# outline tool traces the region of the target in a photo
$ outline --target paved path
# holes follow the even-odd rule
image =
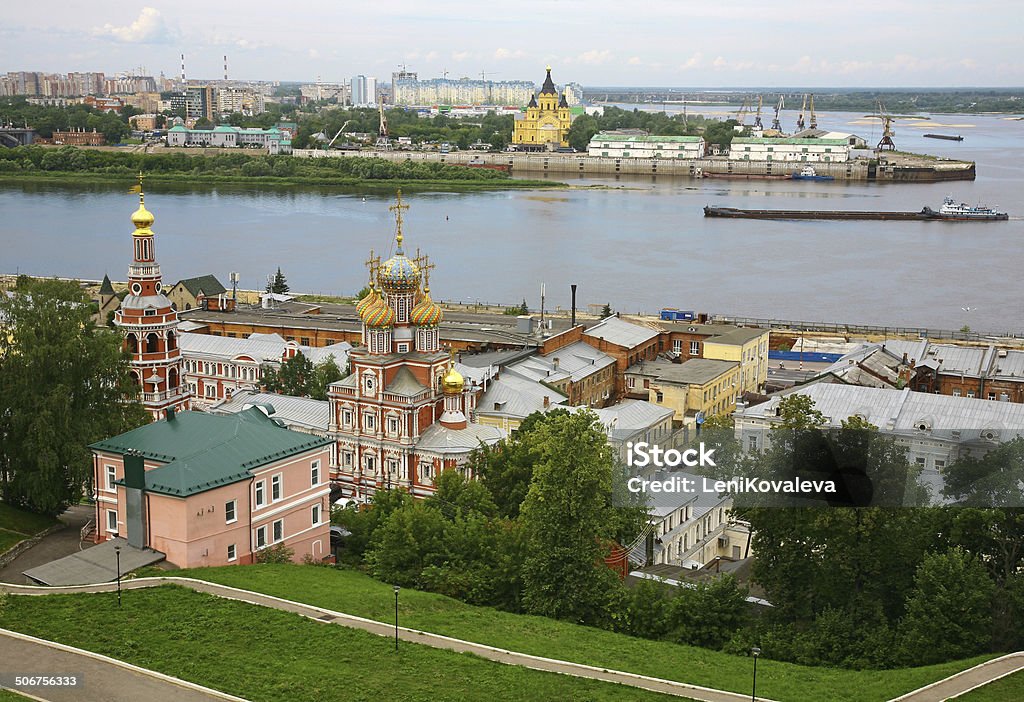
[[[44,537],[37,543],[19,555],[8,565],[0,569],[0,582],[9,583],[30,584],[33,582],[23,575],[24,571],[50,562],[92,546],[90,542],[82,543],[80,539],[80,531],[87,521],[93,517],[94,509],[93,505],[73,505],[59,517],[68,526]]]
[[[994,659],[899,697],[891,702],[943,702],[1005,676],[1024,669],[1024,652],[1016,652]]]
[[[31,675],[76,676],[82,683],[76,687],[41,686],[25,688],[15,688],[47,702],[193,702],[246,702],[241,699],[152,671],[147,670],[89,652],[0,629],[0,671],[3,675],[3,684],[13,684],[12,675]]]
[[[530,655],[402,627],[398,633],[402,640],[459,652],[468,652],[500,663],[621,684],[703,702],[750,702],[750,696],[641,675]],[[338,624],[367,631],[382,636],[393,637],[395,629],[393,625],[254,592],[189,578],[169,577],[153,577],[122,581],[122,590],[146,588],[167,584],[174,584],[220,597],[295,613],[323,623]],[[39,587],[0,583],[0,591],[26,595],[42,595],[62,593],[90,593],[111,591],[116,585],[111,583],[64,587]],[[764,698],[758,697],[758,702],[772,702]]]

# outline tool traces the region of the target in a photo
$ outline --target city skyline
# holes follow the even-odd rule
[[[545,65],[553,65],[558,82],[577,82],[589,86],[792,87],[1013,87],[1024,85],[1024,66],[1015,61],[1022,15],[1014,4],[1001,0],[970,4],[947,2],[862,2],[855,17],[846,6],[780,2],[769,7],[751,3],[711,6],[660,0],[645,4],[643,12],[628,12],[608,2],[584,3],[576,0],[554,3],[529,0],[515,7],[516,18],[442,0],[431,5],[429,14],[407,1],[343,7],[315,0],[298,12],[272,3],[212,6],[188,0],[172,3],[154,1],[141,8],[101,0],[88,6],[16,6],[9,10],[0,50],[0,71],[130,71],[144,66],[149,75],[179,76],[181,52],[185,54],[189,78],[216,79],[223,77],[223,56],[227,54],[231,79],[336,82],[360,73],[386,81],[403,64],[423,78],[447,76],[507,80],[540,80]]]

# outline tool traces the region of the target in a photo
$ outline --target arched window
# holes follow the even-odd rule
[[[176,369],[173,368],[169,370],[168,377],[168,390],[175,390],[178,386],[178,373]]]
[[[168,331],[167,336],[167,350],[172,350],[176,348],[176,339],[175,335],[173,331]]]
[[[192,305],[190,303],[186,303],[186,308],[185,306],[186,311],[188,311],[192,309]]]
[[[140,373],[133,370],[132,375],[135,383],[142,389],[143,385]]]
[[[125,341],[125,349],[129,352],[133,354],[138,353],[138,339],[134,333],[127,333]]]
[[[158,335],[154,332],[151,333],[146,336],[146,353],[153,353],[158,352],[159,339]]]

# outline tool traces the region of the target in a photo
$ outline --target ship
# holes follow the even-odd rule
[[[818,175],[812,166],[808,165],[798,172],[794,172],[791,177],[792,179],[797,180],[831,181],[835,179],[834,176],[826,175]]]
[[[923,136],[926,138],[938,139],[954,141],[963,141],[964,136],[958,135],[953,135],[931,134],[924,134]]]
[[[702,178],[722,179],[745,180],[783,180],[793,178],[792,174],[755,174],[733,173],[711,173],[704,171],[700,174]]]
[[[927,221],[999,221],[1008,219],[1008,214],[985,206],[972,207],[965,204],[959,204],[947,197],[938,211],[926,206],[919,211],[833,211],[795,210],[765,210],[704,206],[704,217],[793,220],[904,220]]]

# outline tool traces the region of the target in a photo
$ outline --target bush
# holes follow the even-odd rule
[[[283,542],[260,550],[256,554],[256,562],[262,564],[287,564],[292,562],[294,555],[294,550],[288,547]]]

